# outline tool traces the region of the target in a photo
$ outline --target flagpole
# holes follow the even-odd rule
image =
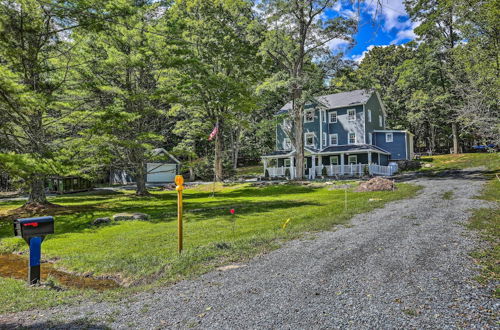
[[[215,197],[215,191],[216,173],[216,161],[215,163],[217,152],[217,145],[219,133],[219,122],[217,118],[215,129],[217,130],[215,136],[214,155],[214,168],[213,166],[214,172],[213,186],[212,193],[212,197]]]

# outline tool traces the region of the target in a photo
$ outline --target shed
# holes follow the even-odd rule
[[[180,172],[180,162],[163,148],[156,148],[151,151],[150,161],[146,163],[146,183],[153,184],[167,183],[174,182],[175,176]],[[120,169],[111,171],[110,183],[115,184],[127,184],[134,183],[134,179],[126,169]]]

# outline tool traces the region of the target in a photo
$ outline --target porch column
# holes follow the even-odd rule
[[[344,175],[344,171],[345,161],[344,163],[345,154],[343,153],[341,153],[340,156],[341,173],[341,175]]]
[[[316,178],[315,177],[316,172],[315,171],[316,168],[315,163],[315,155],[311,155],[312,165],[310,171],[309,169],[309,174],[312,179]],[[312,174],[311,172],[312,170]]]
[[[268,162],[267,158],[263,158],[264,174],[264,176],[267,169],[268,163]]]
[[[371,164],[372,162],[372,155],[371,151],[368,151],[368,164]]]
[[[294,157],[292,156],[290,156],[290,179],[294,179],[295,177],[294,161]]]
[[[323,167],[322,160],[322,155],[319,155],[318,158],[319,167],[321,171],[320,175],[322,176],[323,174],[322,175],[323,170],[322,172]]]

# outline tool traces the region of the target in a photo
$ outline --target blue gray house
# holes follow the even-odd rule
[[[413,159],[413,134],[404,130],[392,130],[386,128],[386,114],[384,106],[377,91],[370,89],[338,93],[316,97],[312,102],[306,104],[304,114],[304,140],[306,163],[305,174],[310,178],[325,174],[329,176],[345,174],[361,174],[368,170],[372,174],[392,175],[395,169],[389,165],[392,161]],[[286,176],[293,177],[295,172],[295,158],[296,154],[287,132],[291,127],[288,114],[293,104],[289,102],[278,111],[277,115],[276,136],[276,151],[266,155],[262,156],[265,168],[270,176]]]

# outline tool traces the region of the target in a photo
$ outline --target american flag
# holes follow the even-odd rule
[[[217,135],[218,131],[218,124],[216,124],[213,130],[210,134],[208,138],[209,141],[213,140],[216,135]]]

